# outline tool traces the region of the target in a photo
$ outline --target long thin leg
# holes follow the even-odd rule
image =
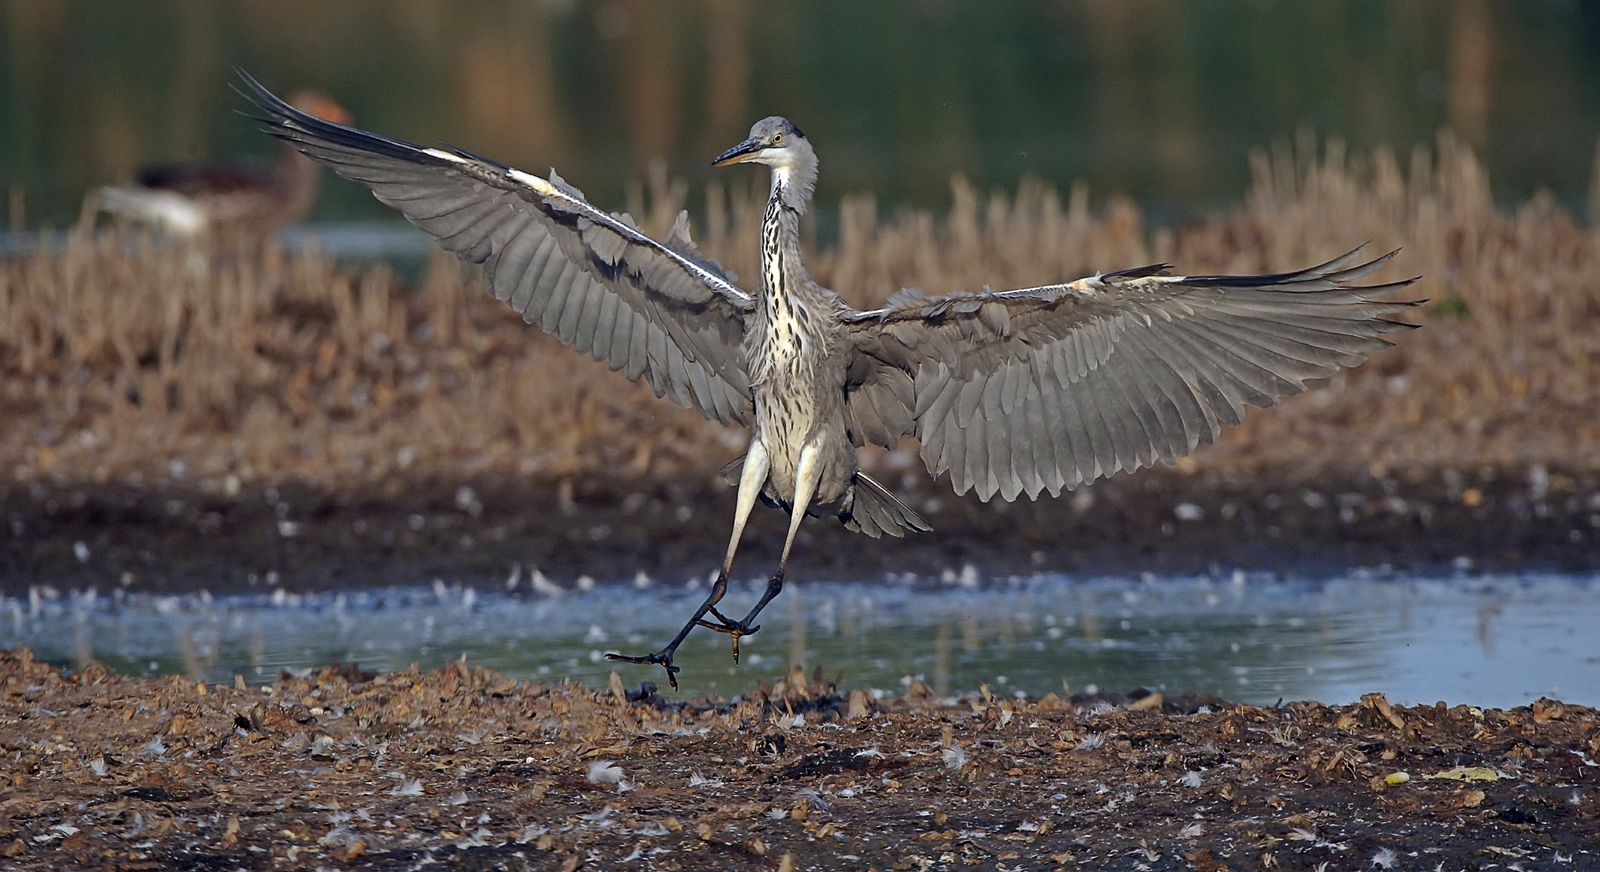
[[[758,438],[752,440],[740,479],[733,529],[723,565],[707,597],[670,643],[658,652],[643,656],[628,656],[608,652],[607,658],[614,661],[661,665],[666,669],[671,687],[677,688],[676,673],[681,670],[673,664],[673,654],[696,625],[717,627],[704,621],[704,617],[709,611],[726,622],[714,608],[726,593],[729,573],[747,520],[759,493],[765,483],[770,466],[769,454]]]
[[[769,581],[766,591],[747,615],[738,623],[738,627],[729,631],[733,634],[736,659],[738,636],[752,634],[761,628],[750,624],[773,598],[780,594],[783,587],[787,564],[796,535],[820,480],[821,466],[818,458],[819,450],[814,446],[808,446],[802,449],[797,469],[796,493],[793,505],[790,524],[777,572]]]
[[[736,512],[730,540],[720,574],[725,580],[728,576],[749,515],[766,481],[770,466],[769,454],[758,436],[752,439],[741,475],[737,498]]]

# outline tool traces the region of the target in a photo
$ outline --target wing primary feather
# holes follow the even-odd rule
[[[948,466],[949,472],[958,494],[963,494],[973,486],[973,481],[968,473],[966,452],[967,446],[965,434],[953,413],[945,415],[941,423],[942,454],[941,462]]]
[[[1086,430],[1092,447],[1090,476],[1085,480],[1092,481],[1112,474],[1116,471],[1116,437],[1109,423],[1102,414],[1096,399],[1094,390],[1087,384],[1087,380],[1080,380],[1075,387],[1074,398],[1083,417]]]
[[[597,330],[601,312],[607,300],[616,300],[616,295],[594,286],[584,297],[582,306],[578,316],[574,337],[574,347],[583,352],[603,359],[605,351],[603,347],[597,344]]]
[[[988,438],[989,421],[980,415],[974,415],[971,421],[962,434],[965,447],[966,465],[968,479],[976,489],[980,500],[987,502],[996,491],[995,476],[990,461],[993,446]]]
[[[1111,406],[1122,425],[1125,442],[1119,452],[1119,463],[1127,470],[1142,468],[1154,464],[1161,427],[1154,417],[1154,406],[1137,377],[1137,371],[1129,366],[1127,350],[1120,348],[1116,359],[1099,369],[1111,391],[1102,393],[1102,404]]]
[[[992,418],[986,418],[984,426],[986,437],[987,461],[985,465],[988,475],[991,496],[995,491],[1004,495],[1008,489],[1008,482],[1013,474],[1012,440],[1014,432],[1021,428],[1013,425],[1020,423],[998,415]],[[991,377],[990,382],[1004,382],[1003,373],[996,377]]]
[[[618,311],[622,306],[620,299],[616,294],[601,294],[600,304],[589,327],[591,354],[604,362],[612,370],[620,369],[620,363],[617,343]]]
[[[1234,381],[1200,350],[1196,348],[1186,332],[1177,325],[1170,325],[1163,333],[1165,341],[1163,346],[1182,359],[1184,366],[1180,371],[1204,398],[1203,403],[1220,422],[1233,426],[1243,420],[1244,412],[1243,402],[1233,393],[1238,389]],[[1212,439],[1216,438],[1220,431],[1213,430]]]
[[[557,260],[552,257],[540,281],[549,281],[551,285],[550,295],[538,324],[547,332],[560,339],[559,326],[570,303],[575,284],[582,280],[578,267],[565,259]]]
[[[649,323],[647,330],[647,345],[648,371],[653,373],[658,372],[665,373],[669,364],[669,359],[666,352],[667,338],[663,329],[655,323]],[[650,382],[658,397],[666,395],[665,378],[653,377]]]
[[[1172,418],[1163,417],[1163,460],[1171,461],[1187,454],[1198,444],[1201,433],[1208,427],[1206,414],[1200,407],[1191,389],[1163,358],[1153,352],[1145,341],[1147,334],[1142,331],[1130,331],[1125,340],[1129,345],[1129,359],[1142,370],[1150,387],[1160,395],[1155,404],[1159,416],[1162,408],[1170,411]]]
[[[1058,495],[1066,480],[1063,471],[1071,462],[1070,447],[1064,443],[1066,436],[1058,403],[1055,399],[1055,391],[1045,377],[1035,374],[1035,391],[1029,403],[1038,409],[1040,423],[1038,431],[1042,436],[1047,458],[1041,465],[1041,473],[1045,483],[1053,495]]]
[[[1240,338],[1218,329],[1210,318],[1197,318],[1188,323],[1191,334],[1207,342],[1213,347],[1227,354],[1240,364],[1230,368],[1265,396],[1272,399],[1304,390],[1303,378],[1331,374],[1334,370],[1325,364],[1317,365],[1315,371],[1296,377],[1284,374],[1283,369],[1308,368],[1305,363],[1279,355],[1256,343],[1254,337]]]
[[[1211,334],[1202,318],[1194,318],[1184,322],[1179,333],[1220,373],[1233,382],[1237,389],[1240,401],[1259,407],[1271,405],[1275,398],[1287,390],[1293,390],[1293,385],[1282,380],[1274,373],[1252,360],[1245,347],[1232,345]]]
[[[1310,345],[1285,339],[1274,324],[1242,324],[1225,317],[1203,319],[1204,328],[1221,340],[1226,340],[1235,352],[1247,356],[1256,364],[1293,383],[1297,390],[1304,390],[1303,379],[1331,376],[1341,365],[1350,366],[1362,359],[1358,353],[1335,347]],[[1357,337],[1347,337],[1346,342]]]
[[[1022,452],[1014,448],[1013,457],[1022,456],[1027,474],[1022,479],[1023,490],[1032,499],[1049,486],[1055,466],[1053,435],[1049,432],[1045,419],[1045,411],[1037,383],[1030,378],[1027,391],[1018,407],[1018,414],[1027,438]]]
[[[575,347],[578,340],[577,328],[584,307],[591,293],[597,289],[580,274],[572,280],[562,307],[562,311],[554,332],[563,344]]]
[[[1319,353],[1339,355],[1336,362],[1346,367],[1356,365],[1365,359],[1364,353],[1387,346],[1387,341],[1359,332],[1343,332],[1319,329],[1300,323],[1302,319],[1295,317],[1282,317],[1270,323],[1270,332],[1255,324],[1238,322],[1229,311],[1213,322],[1213,328],[1242,341],[1247,339],[1286,358],[1306,364],[1314,364]]]
[[[1072,389],[1064,389],[1054,394],[1060,405],[1068,441],[1071,446],[1072,463],[1069,482],[1071,487],[1092,481],[1097,477],[1095,465],[1095,450],[1076,391]]]
[[[635,313],[630,319],[627,363],[624,370],[624,375],[633,380],[640,378],[650,365],[648,346],[651,325],[644,315]]]
[[[512,309],[531,321],[538,317],[532,306],[538,289],[536,278],[554,245],[550,236],[536,237],[530,234],[523,234],[515,238],[493,265],[493,269],[486,274],[486,283],[496,297],[508,303]]]
[[[1038,491],[1038,474],[1039,460],[1037,446],[1043,435],[1039,432],[1037,404],[1029,403],[1032,384],[1024,362],[1018,361],[1011,365],[1024,371],[1027,382],[1011,413],[1007,415],[1003,423],[1010,433],[1010,485],[1002,491],[1008,501],[1013,500],[1022,492],[1028,492],[1031,499]]]
[[[1134,452],[1138,439],[1127,417],[1127,399],[1115,393],[1116,384],[1107,371],[1108,366],[1102,365],[1083,383],[1084,393],[1104,424],[1106,433],[1110,438],[1108,454],[1102,455],[1104,475],[1108,476],[1116,472],[1135,468]]]

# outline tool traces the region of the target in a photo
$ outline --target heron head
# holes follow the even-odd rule
[[[817,158],[804,134],[791,121],[774,115],[757,122],[746,140],[726,151],[713,161],[713,166],[725,166],[737,163],[752,162],[764,164],[772,168],[773,193],[796,212],[803,213],[815,185],[817,174]]]
[[[814,161],[809,144],[800,129],[785,118],[773,116],[760,120],[753,126],[747,139],[718,156],[713,162],[713,166],[725,166],[737,163],[752,162],[765,164],[774,168],[789,168],[809,158]]]

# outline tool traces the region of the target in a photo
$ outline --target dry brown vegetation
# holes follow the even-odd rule
[[[502,471],[558,477],[611,469],[667,477],[715,470],[742,441],[559,346],[471,286],[476,280],[445,255],[435,259],[417,288],[406,288],[381,265],[354,271],[313,250],[202,253],[123,234],[79,231],[52,247],[0,266],[0,471],[15,481],[93,482],[184,475],[214,482],[386,480],[401,472],[448,477]],[[1046,282],[1154,261],[1171,261],[1183,272],[1260,272],[1307,265],[1370,239],[1377,250],[1406,249],[1381,277],[1425,276],[1415,290],[1434,301],[1414,317],[1424,326],[1366,365],[1247,423],[1182,468],[1283,469],[1306,475],[1357,469],[1519,467],[1534,463],[1592,472],[1600,448],[1600,237],[1543,195],[1508,213],[1495,209],[1484,170],[1467,149],[1447,137],[1403,163],[1388,151],[1350,158],[1336,141],[1319,150],[1311,141],[1257,155],[1248,202],[1234,213],[1174,229],[1148,230],[1135,204],[1115,196],[1097,209],[1081,185],[1065,196],[1033,180],[1013,193],[983,194],[958,178],[949,215],[903,210],[884,217],[869,196],[849,197],[840,207],[838,244],[810,253],[814,273],[857,305],[871,305],[902,285],[939,292]],[[753,276],[763,189],[710,190],[701,247],[744,276]],[[687,194],[662,171],[631,198],[646,227],[661,231]]]
[[[458,660],[435,672],[372,673],[349,663],[259,686],[111,675],[96,662],[67,675],[24,650],[0,654],[0,771],[8,796],[0,805],[0,863],[9,869],[415,869],[426,860],[457,869],[614,869],[859,870],[1126,868],[1130,856],[1151,870],[1422,868],[1485,869],[1484,857],[1516,858],[1529,868],[1586,869],[1600,835],[1600,800],[1586,764],[1600,748],[1595,710],[1545,699],[1509,711],[1439,704],[1402,707],[1375,693],[1344,707],[1302,701],[1263,709],[1203,697],[1047,695],[1030,701],[982,692],[941,699],[919,681],[895,698],[838,688],[796,668],[775,684],[751,688],[734,700],[676,701],[626,687],[614,672],[609,690],[525,682]]]

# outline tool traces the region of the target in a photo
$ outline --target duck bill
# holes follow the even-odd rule
[[[760,139],[751,138],[729,149],[717,157],[712,163],[712,167],[721,167],[752,160],[764,147]]]

